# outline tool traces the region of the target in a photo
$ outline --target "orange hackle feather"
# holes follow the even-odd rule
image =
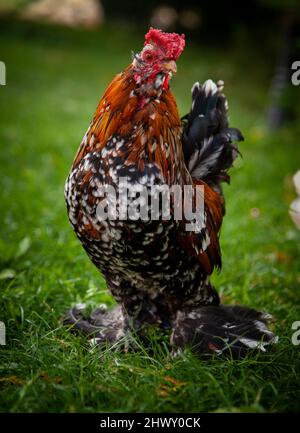
[[[126,137],[130,137],[130,143],[124,164],[135,162],[142,167],[143,159],[155,162],[162,170],[168,183],[172,184],[175,180],[175,171],[179,167],[185,173],[183,158],[181,139],[182,128],[175,99],[168,88],[159,100],[155,99],[144,107],[140,109],[140,100],[133,92],[136,84],[134,80],[132,66],[129,66],[125,71],[115,77],[105,92],[98,105],[86,138],[83,142],[75,158],[73,166],[77,165],[87,153],[96,150],[100,152],[109,139],[115,135]]]

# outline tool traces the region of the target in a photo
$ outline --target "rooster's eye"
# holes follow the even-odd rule
[[[145,59],[148,60],[152,60],[153,57],[151,53],[146,53],[145,55]]]

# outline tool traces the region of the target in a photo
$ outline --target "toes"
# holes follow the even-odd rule
[[[62,320],[63,324],[74,324],[83,319],[83,314],[82,314],[85,309],[85,304],[77,304],[65,313],[61,320]]]
[[[101,304],[97,309],[92,312],[88,318],[84,317],[85,304],[77,304],[65,314],[62,320],[63,324],[72,325],[72,329],[82,331],[93,338],[89,339],[91,346],[100,345],[106,343],[114,343],[120,340],[125,336],[126,322],[122,312],[121,307],[117,306],[111,310],[107,310],[106,304]]]
[[[62,320],[63,324],[68,325],[72,325],[73,329],[82,331],[88,334],[95,334],[99,328],[87,318],[84,317],[84,312],[86,308],[86,305],[81,303],[82,304],[77,304],[72,308],[63,316]]]

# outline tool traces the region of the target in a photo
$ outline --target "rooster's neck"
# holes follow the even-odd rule
[[[164,175],[166,182],[172,184],[185,176],[186,169],[183,163],[183,159],[181,140],[182,128],[175,99],[169,89],[164,90],[159,98],[142,94],[134,79],[133,71],[131,67],[115,77],[107,89],[97,108],[90,127],[84,139],[74,163],[75,166],[89,151],[101,151],[112,137],[125,140],[125,144],[119,156],[124,160],[125,165],[136,164],[143,170],[145,162],[153,162],[157,164]]]

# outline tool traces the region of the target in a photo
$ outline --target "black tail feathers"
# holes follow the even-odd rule
[[[220,80],[216,85],[212,80],[208,80],[201,86],[197,81],[192,88],[192,107],[190,113],[182,119],[184,127],[183,136],[183,148],[186,166],[191,174],[194,178],[203,180],[213,187],[218,188],[221,181],[229,181],[229,177],[227,171],[232,165],[238,154],[238,150],[235,143],[244,139],[239,129],[229,128],[227,115],[228,105],[226,98],[222,93],[224,83]]]

